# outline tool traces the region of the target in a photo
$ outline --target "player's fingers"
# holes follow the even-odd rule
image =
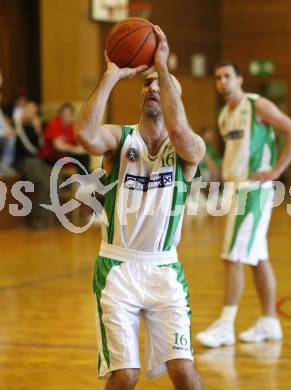
[[[104,51],[104,56],[107,63],[110,62],[109,58],[107,54],[107,50]]]
[[[135,68],[128,68],[127,71],[128,77],[132,77],[141,72],[145,71],[148,67],[147,65],[141,65]]]
[[[135,68],[135,69],[137,73],[139,73],[145,71],[147,68],[148,70],[148,65],[141,65]]]
[[[154,25],[153,28],[159,40],[163,40],[161,39],[163,38],[162,33],[159,27],[160,26]]]
[[[155,25],[156,29],[157,32],[162,39],[166,39],[166,36],[162,29],[157,25]]]

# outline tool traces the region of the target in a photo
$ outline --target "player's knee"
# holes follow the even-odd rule
[[[184,359],[180,359],[176,360],[172,360],[167,362],[168,372],[171,379],[177,390],[202,390],[203,388],[202,382],[200,377],[198,373],[195,369],[192,361]]]
[[[114,383],[115,387],[119,389],[129,390],[133,389],[136,384],[138,380],[139,374],[139,369],[120,369],[122,370],[117,370],[112,373],[111,382]]]

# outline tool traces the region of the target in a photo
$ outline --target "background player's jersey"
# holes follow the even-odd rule
[[[225,142],[225,149],[222,167],[222,172],[224,180],[229,181],[246,181],[250,174],[259,171],[266,171],[271,170],[275,163],[277,156],[275,135],[272,127],[265,125],[257,121],[256,115],[255,102],[259,96],[254,94],[246,94],[236,108],[232,111],[229,110],[228,105],[224,106],[219,117],[219,128]]]
[[[176,154],[169,137],[165,139],[156,156],[150,156],[136,125],[122,127],[122,135],[112,172],[106,179],[106,185],[118,180],[118,184],[109,192],[105,196],[104,210],[108,221],[108,226],[102,225],[102,240],[116,246],[140,251],[153,252],[167,251],[175,248],[180,238],[184,207],[191,183],[186,181],[183,175],[181,160]]]

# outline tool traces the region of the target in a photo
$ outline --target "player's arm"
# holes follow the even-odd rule
[[[161,106],[165,124],[172,142],[179,157],[187,163],[195,165],[202,159],[205,153],[205,144],[201,137],[194,133],[194,132],[189,125],[181,98],[180,93],[174,84],[168,70],[167,63],[169,53],[169,49],[166,36],[158,26],[155,26],[155,31],[159,40],[158,48],[155,54],[155,67],[159,77],[160,88]]]
[[[284,147],[274,168],[269,172],[258,172],[252,175],[252,180],[260,180],[264,181],[269,180],[274,180],[278,179],[289,164],[291,160],[291,119],[281,111],[280,111],[276,105],[269,100],[265,98],[259,98],[256,102],[256,113],[259,120],[266,125],[270,125],[276,129],[285,133],[285,143]]]
[[[101,155],[115,151],[119,143],[121,135],[121,127],[116,125],[102,125],[102,120],[107,102],[112,91],[115,86],[121,79],[134,77],[138,73],[144,71],[147,67],[145,64],[136,68],[120,68],[109,60],[105,53],[106,58],[107,68],[100,81],[99,84],[89,99],[83,106],[77,118],[75,129],[76,140],[81,143],[86,150],[88,152],[95,155]]]

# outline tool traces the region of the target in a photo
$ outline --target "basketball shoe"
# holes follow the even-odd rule
[[[267,317],[260,317],[254,325],[245,331],[239,334],[239,339],[244,342],[252,343],[256,343],[266,341],[274,341],[281,340],[283,336],[281,326],[279,321],[277,318]]]
[[[234,326],[232,322],[226,321],[220,319],[216,321],[209,327],[206,330],[201,332],[196,335],[196,339],[203,345],[208,347],[215,348],[222,346],[226,346],[233,345],[235,342]]]

